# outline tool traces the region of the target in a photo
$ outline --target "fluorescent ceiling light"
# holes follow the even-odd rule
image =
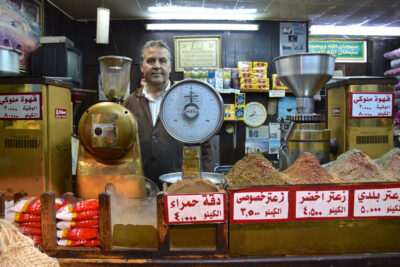
[[[376,27],[358,26],[360,25],[348,26],[320,26],[316,25],[310,27],[310,35],[344,35],[367,36],[400,36],[400,27],[381,27],[383,26]]]
[[[146,30],[180,30],[185,31],[208,30],[231,31],[259,31],[259,24],[213,24],[197,23],[199,24],[193,23],[185,23],[167,24],[158,23],[154,24],[146,24]]]
[[[108,44],[109,40],[109,33],[110,13],[110,9],[100,7],[98,8],[97,9],[97,14],[96,35],[96,43],[104,44]]]
[[[254,20],[254,17],[258,9],[228,9],[214,8],[192,7],[172,6],[166,5],[168,6],[157,6],[149,7],[148,10],[151,14],[150,14],[152,19],[165,20],[205,20]]]

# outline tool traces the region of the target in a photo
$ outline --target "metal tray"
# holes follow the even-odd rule
[[[224,184],[225,179],[223,174],[210,172],[202,172],[202,178],[209,180],[214,184],[220,185]],[[165,182],[171,184],[176,182],[182,179],[182,172],[177,172],[173,173],[170,173],[161,175],[159,178],[160,181]]]

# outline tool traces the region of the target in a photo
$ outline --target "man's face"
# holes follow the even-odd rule
[[[169,75],[171,71],[171,64],[168,51],[166,48],[156,46],[148,48],[144,51],[144,58],[141,64],[141,70],[144,74],[144,76],[149,87],[154,86],[159,86],[167,83],[168,81]]]

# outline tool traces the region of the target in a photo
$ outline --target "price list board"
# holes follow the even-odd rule
[[[235,190],[230,190],[230,223],[233,224],[273,222],[284,221],[330,220],[341,219],[384,218],[400,218],[400,184],[371,184],[367,185],[298,186],[278,187],[265,187],[247,188]]]
[[[42,93],[0,93],[0,120],[42,120]]]
[[[206,193],[204,194],[179,194],[165,195],[164,200],[164,207],[166,222],[168,224],[193,224],[216,223],[221,223],[225,222],[227,218],[226,209],[226,193]]]

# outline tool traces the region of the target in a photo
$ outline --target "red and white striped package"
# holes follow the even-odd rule
[[[18,227],[22,234],[23,233],[25,235],[41,235],[42,233],[42,232],[41,228],[22,227]]]
[[[77,212],[57,212],[56,214],[56,218],[60,220],[69,221],[73,221],[89,219],[93,219],[98,218],[98,211],[97,209],[95,210],[89,210]]]
[[[26,213],[12,212],[7,212],[5,216],[5,219],[10,222],[40,222],[41,220],[41,219],[40,215]]]
[[[98,237],[99,233],[98,228],[77,228],[73,229],[57,230],[57,237],[61,239],[76,240],[87,240],[92,239]]]
[[[67,246],[74,247],[78,246],[95,247],[100,246],[100,240],[97,238],[89,240],[75,240],[59,239],[57,242],[58,246]]]
[[[62,230],[67,229],[82,228],[99,227],[99,220],[97,219],[89,219],[85,220],[69,221],[61,221],[57,222],[57,229],[61,229]]]
[[[25,197],[16,202],[13,207],[9,208],[10,211],[23,213],[27,213],[40,215],[41,211],[41,207],[40,198],[38,197]],[[65,200],[60,198],[56,198],[55,201],[56,210],[58,210],[62,207],[68,204],[69,202]]]
[[[68,204],[61,208],[58,212],[61,213],[74,212],[78,212],[82,211],[98,209],[98,200],[96,199],[92,199],[90,200],[81,201],[77,202]]]
[[[16,223],[14,224],[18,227],[23,227],[36,228],[40,228],[41,230],[41,222],[38,222],[34,221],[32,222],[24,222]]]
[[[35,244],[39,245],[42,244],[42,236],[40,235],[27,235],[28,237],[32,239],[35,243]]]

